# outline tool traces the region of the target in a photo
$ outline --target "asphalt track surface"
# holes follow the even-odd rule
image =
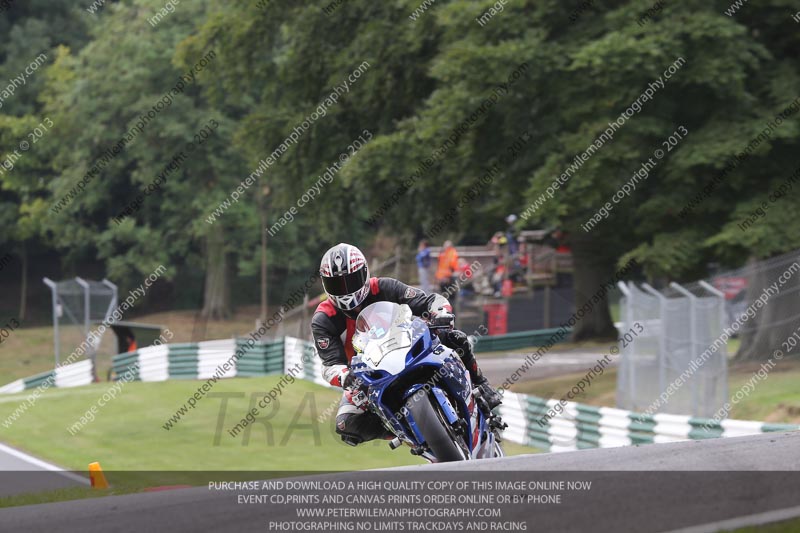
[[[438,479],[460,476],[465,479],[485,479],[491,475],[509,479],[522,478],[541,480],[562,478],[592,480],[591,491],[569,494],[561,505],[512,507],[502,519],[526,521],[529,531],[620,531],[645,532],[670,531],[696,526],[692,531],[716,531],[718,526],[708,524],[743,517],[795,516],[800,494],[800,432],[754,436],[522,456],[468,463],[415,466],[381,471],[352,472],[305,477],[300,479],[350,481],[381,478]],[[194,488],[20,507],[0,510],[0,531],[85,533],[108,532],[271,531],[269,521],[297,521],[297,515],[291,507],[238,504],[234,494],[201,488]]]
[[[26,476],[16,476],[14,485],[0,484],[0,497],[15,494],[27,493],[58,488],[65,488],[83,485],[87,483],[86,479],[71,472],[65,471],[59,467],[33,457],[7,445],[0,443],[0,472],[8,471],[19,472],[36,472],[36,475]],[[2,523],[0,523],[0,531],[3,531]]]
[[[548,378],[573,373],[587,373],[609,352],[603,348],[589,349],[576,349],[552,351],[545,353],[539,359],[529,366],[527,371],[520,376],[519,382]],[[483,372],[492,384],[499,386],[515,372],[524,366],[526,358],[537,350],[532,348],[529,352],[513,352],[506,355],[483,357],[478,353],[477,358]],[[619,355],[610,355],[611,363],[604,366],[607,368],[616,366]],[[563,391],[556,391],[559,395]]]

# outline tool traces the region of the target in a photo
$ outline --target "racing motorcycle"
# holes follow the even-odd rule
[[[477,388],[473,390],[469,374],[457,353],[441,343],[431,330],[435,328],[414,315],[407,305],[390,302],[377,302],[362,310],[357,319],[353,342],[355,354],[351,361],[351,370],[360,385],[351,397],[357,406],[375,412],[395,437],[389,444],[393,450],[405,444],[411,447],[411,453],[433,462],[459,461],[505,456],[499,443],[499,434],[506,426],[499,417],[491,411]]]

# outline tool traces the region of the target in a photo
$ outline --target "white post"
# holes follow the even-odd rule
[[[659,352],[658,356],[659,366],[659,394],[664,392],[666,388],[667,352],[666,340],[667,320],[667,298],[647,283],[643,283],[643,288],[649,293],[658,298],[659,302],[660,327],[661,329],[659,337]]]
[[[107,321],[111,314],[113,310],[117,307],[118,303],[118,287],[113,283],[107,279],[103,277],[102,283],[112,289],[113,293],[112,299],[108,309],[105,314],[105,320]]]
[[[59,336],[58,304],[57,295],[57,286],[55,282],[44,276],[43,281],[51,290],[52,298],[54,333],[55,367],[58,367],[60,359]]]
[[[696,362],[697,345],[699,344],[697,338],[696,326],[697,318],[697,300],[696,296],[676,282],[672,282],[669,286],[688,298],[690,307],[689,317],[690,323],[690,344],[691,348],[690,352],[692,360]],[[692,416],[702,416],[698,407],[698,380],[697,376],[693,376],[692,383]]]
[[[718,338],[722,333],[727,323],[725,304],[725,294],[717,289],[705,281],[700,281],[698,284],[713,295],[719,298],[719,330],[717,334]],[[725,353],[722,358],[722,376],[721,380],[723,385],[723,399],[727,400],[729,397],[728,385],[727,352],[727,342]]]
[[[89,355],[92,365],[93,380],[97,382],[96,369],[96,347],[93,342],[89,342],[90,316],[90,287],[88,283],[80,277],[76,277],[75,280],[84,289],[84,337],[90,349]]]
[[[621,356],[619,364],[618,393],[618,403],[617,407],[627,409],[632,408],[631,389],[632,391],[632,363],[630,349],[625,349],[621,350]],[[617,285],[625,298],[625,307],[620,309],[621,313],[621,319],[627,331],[627,325],[632,314],[631,310],[632,306],[632,293],[624,282],[619,281]],[[622,394],[619,394],[619,385],[620,381],[623,387]]]

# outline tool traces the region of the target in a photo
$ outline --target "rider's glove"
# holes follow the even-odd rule
[[[366,392],[362,386],[362,380],[354,376],[351,371],[347,371],[342,381],[343,388],[349,401],[361,410],[366,410],[368,404]]]
[[[344,378],[341,379],[343,389],[352,389],[357,388],[359,380],[354,376],[352,372],[348,370],[344,375]]]

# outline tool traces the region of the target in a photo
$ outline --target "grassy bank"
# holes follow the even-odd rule
[[[23,323],[21,328],[14,330],[0,345],[0,386],[15,380],[53,369],[55,363],[54,359],[53,330],[51,326],[26,328]],[[244,335],[254,328],[254,317],[258,316],[258,309],[242,307],[230,320],[201,320],[194,311],[172,311],[134,317],[126,320],[158,325],[168,328],[174,335],[170,342],[194,342],[198,340],[208,340],[229,338],[239,335]],[[98,351],[98,375],[105,380],[106,371],[110,368],[112,354],[116,353],[116,338],[110,330],[104,335]],[[80,342],[81,337],[74,337],[76,344]],[[69,354],[61,354],[62,360],[66,359]]]
[[[363,469],[418,464],[423,462],[403,448],[392,452],[385,442],[373,442],[354,448],[343,444],[334,432],[332,419],[340,393],[299,379],[285,387],[277,402],[260,411],[260,420],[233,438],[228,432],[280,379],[274,376],[265,378],[243,378],[222,380],[168,431],[163,426],[197,389],[201,381],[136,382],[125,385],[119,396],[98,410],[95,420],[73,434],[68,429],[103,396],[110,384],[99,384],[72,389],[49,390],[8,429],[3,428],[3,441],[68,469],[85,470],[89,462],[100,461],[106,470],[135,471],[211,470],[310,471]],[[25,396],[21,394],[0,398],[0,422],[12,413]],[[529,448],[509,445],[509,453],[532,452]]]
[[[753,378],[759,370],[761,363],[738,363],[730,366],[728,384],[729,397],[733,398],[741,389],[744,396],[744,386],[752,380],[752,391],[732,406],[729,418],[800,424],[800,389],[797,385],[800,381],[800,360],[792,359],[783,359],[767,375],[765,379]],[[512,387],[512,391],[550,398],[561,398],[585,376],[585,372],[569,374],[552,378],[524,382]],[[616,402],[616,390],[617,370],[613,368],[604,372],[602,376],[596,377],[585,391],[574,398],[576,402],[599,406],[614,406]]]

